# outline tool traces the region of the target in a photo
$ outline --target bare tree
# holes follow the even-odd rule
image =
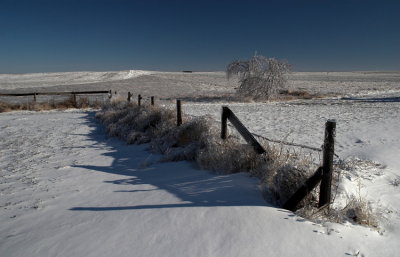
[[[239,79],[240,85],[237,90],[237,93],[243,96],[261,100],[269,99],[272,97],[276,96],[280,89],[285,88],[286,82],[286,75],[290,70],[290,66],[286,61],[278,60],[274,58],[269,58],[262,56],[253,56],[250,60],[240,61],[234,61],[228,65],[226,71],[228,80],[229,79],[236,74]]]

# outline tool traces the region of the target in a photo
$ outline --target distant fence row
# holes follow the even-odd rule
[[[5,98],[12,97],[33,97],[27,100],[30,102],[36,103],[39,102],[38,96],[42,96],[53,96],[71,97],[73,101],[73,102],[77,103],[77,97],[80,96],[86,96],[103,95],[107,94],[110,98],[111,94],[111,90],[106,91],[105,90],[101,91],[72,91],[68,92],[62,91],[64,92],[42,92],[20,93],[0,93],[0,97],[7,97]]]
[[[0,93],[0,96],[31,96],[48,95],[75,95],[94,94],[108,94],[112,91],[73,91],[71,92],[43,92],[25,93]]]

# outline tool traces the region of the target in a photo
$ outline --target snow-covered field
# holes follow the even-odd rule
[[[33,89],[43,87],[69,85],[77,85],[100,82],[106,82],[129,79],[152,73],[148,71],[134,70],[127,70],[129,71],[107,72],[66,72],[44,73],[13,74],[0,74],[1,89],[11,89],[26,88]]]
[[[83,72],[16,74],[0,74],[0,92],[35,92],[94,90],[112,90],[125,97],[129,91],[135,95],[140,94],[144,96],[154,96],[158,98],[173,98],[194,99],[200,96],[216,97],[225,96],[233,93],[238,84],[235,80],[228,81],[224,72],[195,72],[191,73],[130,70],[131,71],[107,72]],[[293,72],[289,77],[289,86],[295,90],[303,90],[324,95],[330,94],[355,97],[360,96],[372,96],[377,93],[400,94],[400,72]]]
[[[379,230],[351,224],[314,223],[303,219],[290,212],[271,206],[262,198],[257,181],[246,174],[218,175],[198,169],[188,162],[168,163],[157,163],[158,156],[152,155],[142,146],[127,145],[115,139],[106,137],[101,125],[97,124],[92,111],[40,112],[0,113],[0,207],[0,256],[350,256],[398,256],[400,235],[400,131],[400,73],[293,73],[290,82],[293,88],[341,95],[335,98],[271,103],[186,102],[183,111],[192,115],[210,114],[218,121],[221,106],[227,104],[252,132],[271,138],[318,147],[322,144],[324,124],[327,119],[337,119],[336,153],[343,159],[362,159],[343,174],[337,201],[345,201],[346,194],[363,197],[370,202],[379,220]],[[218,96],[233,92],[234,83],[227,82],[223,73],[193,73],[139,72],[132,78],[99,82],[101,75],[86,73],[85,85],[69,83],[61,78],[54,85],[49,78],[53,74],[29,75],[35,83],[16,75],[0,75],[0,90],[28,91],[30,84],[41,90],[68,90],[72,88],[96,89],[109,86],[114,90],[135,92],[167,98],[172,97]],[[43,87],[37,81],[51,81]],[[69,78],[75,75],[60,74]]]

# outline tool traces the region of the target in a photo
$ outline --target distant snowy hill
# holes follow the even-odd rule
[[[77,72],[66,72],[44,73],[13,74],[0,74],[0,89],[5,89],[30,88],[49,86],[64,85],[86,84],[88,83],[105,82],[112,81],[129,79],[144,75],[150,74],[153,72],[138,70],[129,70],[125,71],[96,72],[87,71]]]

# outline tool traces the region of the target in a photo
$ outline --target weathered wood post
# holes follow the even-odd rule
[[[176,102],[177,108],[177,126],[180,126],[182,123],[182,117],[181,104],[181,100],[177,100]]]
[[[221,123],[221,137],[222,139],[226,139],[227,135],[227,126],[228,112],[228,108],[227,106],[223,106],[222,108]]]
[[[316,187],[321,180],[322,174],[322,167],[319,167],[316,171],[304,184],[300,186],[294,194],[283,204],[283,208],[294,212],[295,211],[298,204]]]
[[[76,109],[77,107],[77,102],[76,93],[74,92],[72,92],[73,96],[73,104]]]
[[[151,105],[154,106],[154,96],[151,96]]]
[[[112,91],[110,89],[108,93],[108,98],[111,99],[112,97]]]
[[[334,146],[335,133],[336,127],[336,120],[327,120],[325,128],[325,134],[323,150],[323,157],[322,176],[320,188],[319,207],[325,206],[327,204],[329,205],[331,201],[331,188],[333,168]]]
[[[128,94],[128,96],[127,101],[130,102],[131,100],[132,95],[129,91]]]
[[[141,106],[141,100],[142,98],[140,94],[138,96],[138,106]]]
[[[33,98],[35,104],[37,100],[36,96],[37,94],[38,93],[34,93],[33,97],[34,95],[34,100]]]

